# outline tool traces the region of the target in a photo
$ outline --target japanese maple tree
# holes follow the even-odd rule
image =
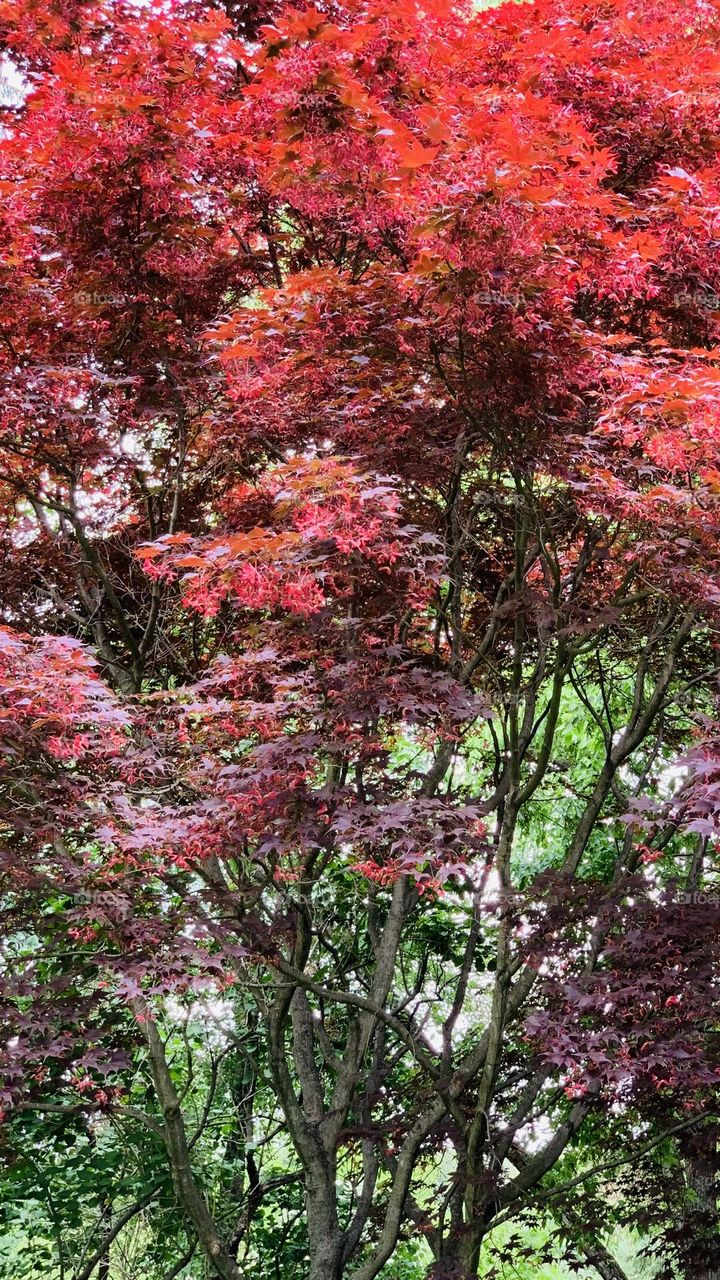
[[[553,1224],[606,1280],[624,1273],[600,1239],[623,1218],[648,1232],[663,1275],[712,1280],[720,1267],[716,1169],[718,1114],[717,686],[720,358],[718,5],[708,0],[540,0],[483,10],[443,0],[290,4],[0,0],[0,30],[14,88],[1,109],[2,313],[0,320],[0,703],[3,1139],[11,1183],[28,1151],[70,1138],[121,1163],[65,1227],[53,1206],[57,1275],[108,1280],[128,1223],[145,1215],[144,1275],[269,1274],[327,1280],[386,1278],[414,1238],[419,1276],[476,1280],[498,1226],[540,1218]],[[138,1152],[132,1178],[118,1153]]]

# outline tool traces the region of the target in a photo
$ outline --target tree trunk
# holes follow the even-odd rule
[[[718,1212],[718,1199],[717,1174],[715,1168],[709,1168],[705,1162],[690,1160],[688,1166],[688,1183],[696,1198],[698,1206],[713,1233],[712,1238],[708,1239],[708,1261],[700,1260],[697,1266],[693,1266],[692,1277],[688,1276],[688,1280],[720,1280],[720,1216]]]
[[[310,1263],[308,1280],[341,1280],[343,1268],[341,1259],[343,1241],[337,1216],[335,1187],[323,1179],[314,1180],[310,1176],[307,1181],[306,1199]]]
[[[156,1093],[163,1115],[163,1137],[166,1148],[173,1186],[178,1203],[186,1218],[190,1222],[210,1266],[220,1280],[243,1280],[242,1273],[219,1232],[204,1194],[196,1182],[191,1165],[190,1150],[179,1098],[168,1065],[164,1046],[156,1025],[144,1000],[135,1000],[133,1006],[143,1031]]]

